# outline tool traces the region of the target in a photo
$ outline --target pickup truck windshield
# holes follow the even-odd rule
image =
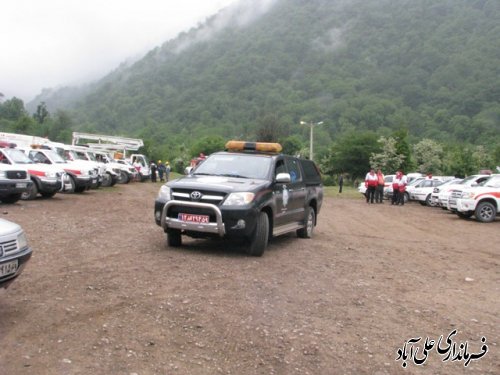
[[[212,175],[258,179],[265,179],[269,174],[271,163],[271,158],[267,156],[259,155],[229,154],[216,154],[210,156],[197,167],[193,173],[193,175]]]

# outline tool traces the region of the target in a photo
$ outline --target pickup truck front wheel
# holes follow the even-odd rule
[[[167,233],[167,242],[168,246],[173,247],[180,247],[182,244],[182,236],[180,230],[178,230],[170,229]]]
[[[315,222],[315,212],[313,208],[312,207],[308,207],[306,211],[306,219],[305,226],[302,228],[297,230],[297,233],[298,237],[303,238],[311,238],[313,234]]]
[[[269,218],[265,212],[260,212],[257,219],[256,226],[255,230],[251,239],[250,240],[250,245],[247,251],[248,254],[254,256],[262,256],[267,245],[269,237]]]
[[[495,220],[496,214],[496,206],[489,202],[480,202],[477,206],[475,212],[475,216],[478,221],[483,222],[491,222]]]

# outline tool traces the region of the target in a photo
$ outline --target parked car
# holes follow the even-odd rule
[[[421,180],[413,186],[409,194],[410,200],[418,201],[420,204],[430,206],[432,205],[431,200],[431,195],[434,188],[444,183],[442,180],[436,179],[432,179],[425,179]]]
[[[5,219],[0,218],[0,288],[6,289],[22,272],[26,264],[32,255],[32,251],[28,244],[26,236],[22,228],[17,224]]]
[[[36,198],[39,193],[44,197],[47,198],[53,197],[56,193],[62,190],[63,186],[62,180],[63,180],[65,173],[63,169],[54,165],[41,164],[33,162],[23,151],[15,147],[17,145],[7,142],[0,142],[0,154],[6,163],[15,167],[18,168],[26,169],[29,174],[32,183],[29,187],[26,192],[22,193],[21,199],[26,200],[31,200]]]
[[[454,189],[462,190],[465,187],[469,187],[473,185],[476,185],[484,181],[490,177],[491,175],[479,174],[477,175],[472,175],[467,177],[460,182],[455,185],[451,185],[447,187],[447,189],[439,194],[439,201],[441,206],[451,211],[456,212],[456,201],[453,201],[450,206],[449,198]]]
[[[17,166],[13,166],[3,163],[3,155],[0,153],[0,202],[10,204],[17,202],[21,197],[23,193],[27,193],[31,188],[32,182],[29,174],[25,168],[20,168]]]
[[[457,178],[455,178],[444,182],[440,185],[434,188],[431,194],[431,206],[436,207],[441,207],[441,205],[439,199],[439,195],[441,191],[445,191],[447,189],[452,185],[456,185],[464,179]]]
[[[464,218],[475,216],[476,220],[483,222],[491,222],[495,220],[500,207],[500,174],[492,175],[492,176],[478,185],[464,188],[460,190],[459,189],[453,190],[449,200],[450,203],[456,200],[456,212],[459,217]]]

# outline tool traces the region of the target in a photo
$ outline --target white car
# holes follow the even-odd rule
[[[431,199],[431,195],[435,187],[442,185],[444,181],[437,179],[427,179],[421,180],[413,186],[409,193],[410,200],[414,200],[419,202],[420,204],[430,206],[432,205]]]
[[[28,245],[24,231],[19,225],[5,219],[0,218],[0,288],[6,289],[14,279],[20,275],[32,254],[32,250]]]
[[[475,216],[476,220],[483,222],[491,222],[495,220],[500,206],[500,174],[492,175],[492,176],[477,186],[465,187],[461,190],[454,190],[451,195],[449,202],[456,200],[456,212],[459,217],[464,218]]]
[[[441,207],[440,201],[439,200],[439,196],[440,192],[445,190],[451,185],[455,185],[464,180],[459,178],[455,178],[450,180],[446,181],[442,184],[434,188],[431,194],[431,206],[436,207]]]
[[[490,177],[490,175],[479,174],[477,175],[472,175],[467,177],[460,182],[454,185],[450,185],[439,194],[439,205],[444,208],[450,210],[454,212],[456,211],[456,201],[452,203],[450,207],[449,198],[453,190],[460,190],[465,187],[469,187],[473,185],[476,185],[484,181]]]

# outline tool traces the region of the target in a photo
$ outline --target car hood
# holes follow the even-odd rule
[[[187,176],[167,183],[167,186],[174,189],[189,189],[204,190],[230,192],[254,191],[260,189],[270,182],[266,180],[217,176]]]
[[[21,231],[21,227],[17,224],[4,219],[0,219],[0,236],[6,235],[15,234]]]

